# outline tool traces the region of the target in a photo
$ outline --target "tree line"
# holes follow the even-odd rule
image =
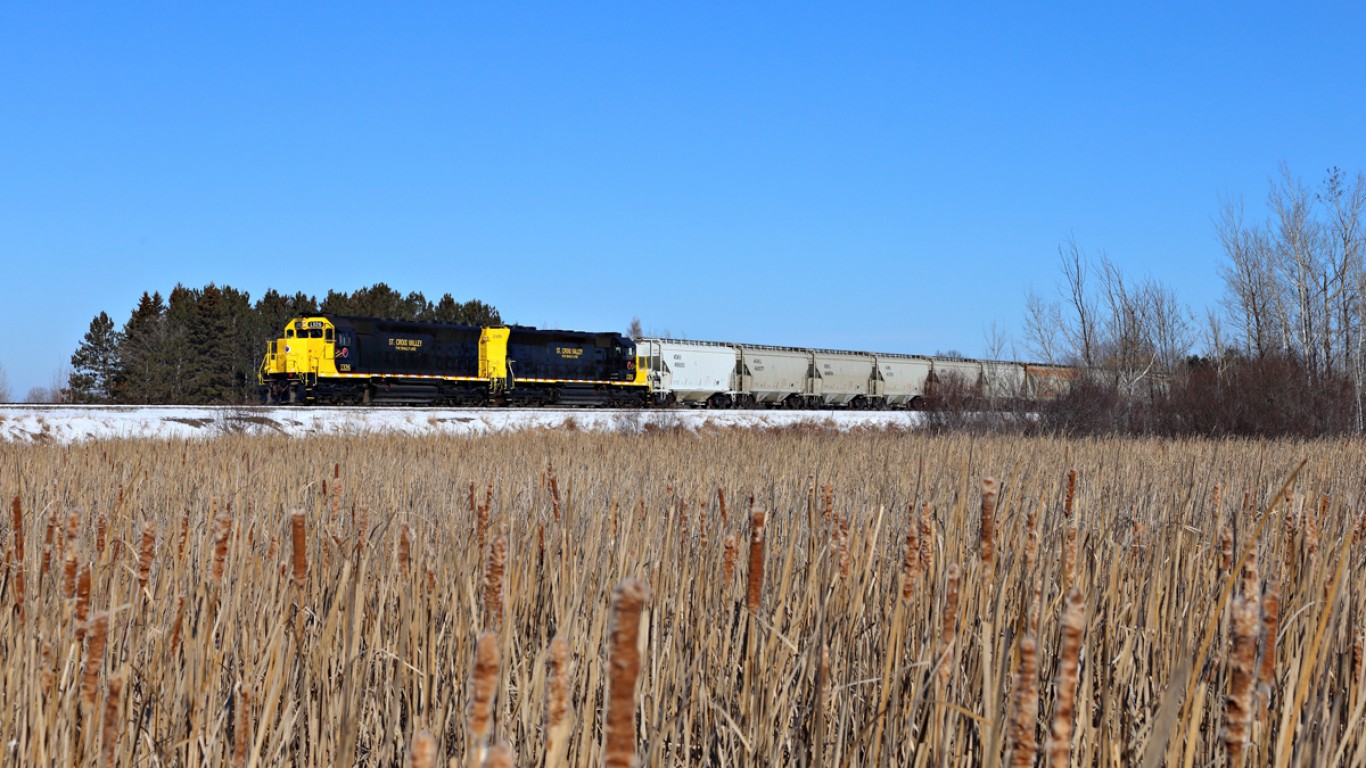
[[[1130,279],[1105,252],[1089,253],[1072,240],[1059,247],[1059,283],[1053,297],[1027,292],[1023,329],[1028,352],[1041,361],[1074,365],[1082,371],[1066,396],[1046,405],[1035,424],[1044,429],[1074,433],[1125,433],[1311,437],[1363,433],[1362,381],[1366,366],[1366,235],[1362,219],[1366,203],[1366,177],[1331,168],[1317,185],[1308,185],[1283,166],[1269,184],[1265,221],[1249,221],[1241,199],[1224,200],[1213,227],[1222,251],[1223,299],[1197,318],[1169,286],[1154,278]]]
[[[301,292],[288,296],[271,288],[253,302],[247,292],[211,283],[199,289],[177,285],[164,299],[159,292],[143,293],[127,320],[119,327],[106,311],[96,314],[73,356],[66,388],[57,395],[67,402],[134,404],[223,404],[253,402],[256,394],[256,373],[264,354],[266,342],[279,337],[289,319],[299,316],[323,313],[425,321],[491,325],[503,322],[496,308],[479,300],[460,302],[447,293],[434,303],[419,292],[403,294],[381,282],[349,293],[330,290],[322,301]]]

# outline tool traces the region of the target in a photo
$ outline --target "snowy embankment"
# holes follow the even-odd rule
[[[774,428],[808,425],[840,430],[859,428],[912,428],[922,423],[922,414],[907,412],[793,411],[620,410],[608,409],[449,409],[394,407],[351,408],[313,407],[80,406],[0,405],[0,441],[18,443],[69,443],[110,439],[203,439],[236,434],[285,435],[293,437],[344,434],[475,435],[533,428],[566,428],[608,432],[637,433],[652,428],[697,430],[707,427]]]

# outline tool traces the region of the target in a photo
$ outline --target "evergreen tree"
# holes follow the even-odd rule
[[[167,371],[166,326],[166,307],[159,292],[150,295],[144,292],[137,306],[124,326],[120,336],[121,342],[119,346],[121,367],[118,390],[115,394],[117,401],[128,403],[148,403],[163,402]]]
[[[183,404],[193,404],[200,403],[197,381],[199,369],[196,351],[191,345],[191,334],[198,320],[198,292],[178,284],[169,294],[166,313],[164,349],[165,377],[156,402]]]
[[[239,348],[236,337],[232,303],[233,297],[211,283],[199,291],[193,308],[192,321],[187,328],[188,358],[191,363],[187,378],[187,398],[194,403],[222,403],[235,401],[234,375]]]
[[[118,389],[121,376],[120,351],[120,335],[106,312],[102,311],[91,320],[89,328],[76,352],[71,357],[72,372],[69,378],[68,386],[72,402],[83,403],[102,403],[112,401]]]

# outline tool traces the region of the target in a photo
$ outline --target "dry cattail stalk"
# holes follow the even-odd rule
[[[155,531],[150,523],[144,523],[139,548],[138,571],[139,588],[145,591],[148,587],[152,562],[154,556],[155,540]]]
[[[87,642],[82,670],[81,700],[88,707],[94,707],[100,670],[102,664],[110,615],[103,611],[90,619],[87,635]]]
[[[994,478],[988,477],[983,480],[981,496],[980,517],[980,554],[986,577],[991,579],[995,558],[995,514],[998,490],[998,483]]]
[[[1069,469],[1064,509],[1065,516],[1069,521],[1072,517],[1075,494],[1076,478],[1076,469]]]
[[[1229,661],[1230,675],[1229,690],[1226,704],[1223,737],[1229,760],[1229,765],[1238,766],[1244,746],[1247,741],[1252,718],[1252,696],[1258,629],[1258,601],[1255,593],[1247,593],[1233,601],[1231,611],[1232,634]]]
[[[1220,563],[1220,572],[1226,574],[1232,569],[1233,555],[1233,542],[1231,529],[1225,525],[1220,527],[1219,531],[1220,549],[1221,556]]]
[[[437,753],[438,747],[436,737],[429,731],[424,729],[414,736],[410,750],[408,764],[409,768],[437,768]]]
[[[1059,657],[1055,705],[1047,751],[1048,764],[1054,768],[1064,768],[1068,767],[1079,674],[1079,661],[1085,618],[1085,605],[1080,590],[1073,586],[1069,594],[1062,618],[1062,636]]]
[[[244,767],[247,763],[247,753],[251,723],[250,710],[250,694],[239,682],[236,692],[236,701],[234,707],[234,765]]]
[[[1274,583],[1263,593],[1262,606],[1263,644],[1258,672],[1258,697],[1264,711],[1269,703],[1270,694],[1275,683],[1275,667],[1277,648],[1277,634],[1279,630],[1280,596],[1279,584]]]
[[[957,564],[951,564],[947,571],[947,590],[942,625],[940,664],[939,675],[941,683],[947,685],[953,673],[951,669],[958,614],[960,590],[960,570]]]
[[[921,505],[921,514],[918,526],[918,534],[920,541],[920,570],[928,576],[932,573],[933,557],[933,533],[931,509],[927,501]]]
[[[849,547],[849,526],[848,519],[842,515],[836,514],[833,519],[835,543],[839,573],[841,580],[848,581],[851,567]]]
[[[1078,531],[1075,524],[1068,524],[1065,530],[1065,540],[1062,553],[1063,588],[1068,591],[1074,586],[1076,578],[1076,567],[1078,551],[1077,541],[1078,537]]]
[[[410,528],[406,522],[401,525],[399,543],[399,562],[402,572],[405,577],[409,574],[410,570],[411,542],[410,544]]]
[[[635,756],[635,688],[641,665],[641,653],[639,638],[642,613],[649,599],[649,588],[642,582],[631,577],[618,584],[613,595],[610,659],[604,741],[604,765],[608,768],[628,768],[637,764]],[[759,530],[762,534],[762,511],[757,511],[750,517],[759,516]]]
[[[508,540],[506,534],[500,534],[491,541],[487,560],[485,565],[484,584],[484,597],[488,628],[495,629],[501,626],[504,608],[503,597],[503,579],[506,563]]]
[[[1037,666],[1038,661],[1036,637],[1032,631],[1023,636],[1020,645],[1020,656],[1015,685],[1015,709],[1010,725],[1011,750],[1010,767],[1015,768],[1031,768],[1034,764],[1038,748],[1036,731],[1039,703],[1039,694]]]
[[[724,584],[731,584],[734,571],[738,556],[738,532],[732,531],[727,536],[724,542],[723,555],[723,570]]]
[[[115,766],[115,756],[119,735],[121,694],[123,681],[121,676],[116,675],[109,680],[108,688],[104,710],[104,719],[102,729],[102,737],[101,766]]]
[[[76,639],[78,643],[82,641],[86,632],[86,621],[89,609],[91,590],[91,570],[89,565],[85,564],[80,567],[75,589],[76,600],[74,618],[77,629],[76,634]]]
[[[758,613],[760,605],[763,585],[765,524],[765,511],[761,509],[753,509],[750,514],[750,538],[747,591],[747,608],[752,613]]]
[[[481,764],[481,768],[513,768],[516,764],[516,757],[508,745],[501,743],[489,749],[484,758]]]
[[[307,562],[305,520],[305,514],[301,511],[295,511],[290,515],[292,554],[292,579],[295,586],[301,588],[305,585],[307,578]]]
[[[470,733],[470,741],[476,750],[483,749],[492,733],[493,708],[498,686],[499,664],[499,652],[496,634],[486,631],[477,638],[470,696],[470,704],[468,717]]]
[[[914,594],[914,588],[920,574],[920,545],[914,513],[915,507],[912,503],[908,509],[908,521],[902,572],[902,592],[901,597],[904,602],[910,602]]]

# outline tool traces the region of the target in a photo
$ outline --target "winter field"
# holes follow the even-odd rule
[[[1366,538],[1360,441],[1073,440],[856,428],[888,414],[659,413],[688,428],[649,428],[656,413],[278,409],[11,409],[4,421],[31,424],[0,447],[0,550],[0,765],[205,766],[916,766],[1366,766]]]
[[[911,428],[922,424],[923,415],[911,412],[792,411],[763,410],[749,411],[574,409],[443,409],[400,407],[345,408],[265,407],[0,405],[0,442],[68,444],[90,440],[119,439],[201,439],[233,434],[285,435],[293,437],[369,434],[435,435],[478,435],[534,428],[569,428],[589,431],[635,433],[651,428],[696,430],[708,427],[777,428],[804,425],[826,427],[841,431],[861,427]]]

